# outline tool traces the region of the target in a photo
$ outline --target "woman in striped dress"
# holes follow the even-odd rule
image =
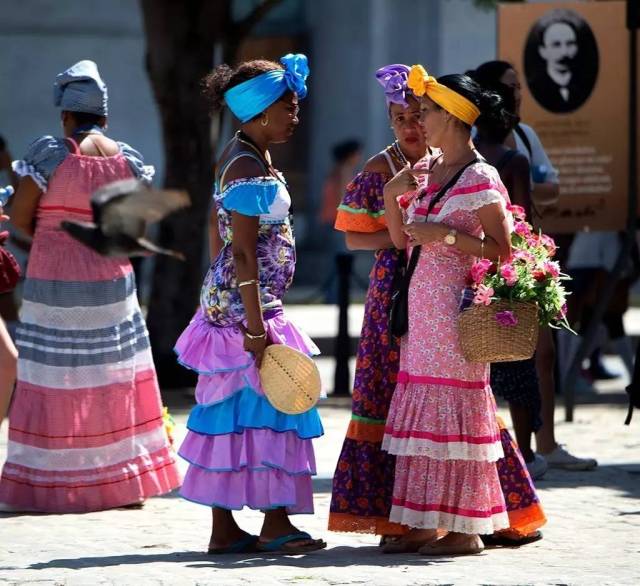
[[[44,136],[32,143],[24,159],[13,164],[21,179],[11,211],[14,225],[33,237],[17,339],[19,355],[17,386],[10,412],[8,455],[0,482],[0,503],[11,509],[62,513],[93,511],[138,503],[147,498],[169,492],[179,485],[179,476],[162,420],[162,406],[145,323],[138,304],[133,270],[127,258],[103,258],[59,229],[61,220],[90,220],[90,195],[106,183],[134,176],[149,182],[154,168],[145,166],[139,153],[124,143],[117,143],[103,135],[106,119],[106,88],[93,61],[81,61],[57,77],[54,102],[61,107],[65,139]]]

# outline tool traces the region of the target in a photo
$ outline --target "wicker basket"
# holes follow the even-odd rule
[[[500,300],[488,306],[475,305],[463,311],[459,317],[459,334],[462,353],[468,361],[491,363],[524,360],[532,357],[536,348],[539,328],[537,304],[529,302],[512,302],[505,300]]]
[[[320,374],[314,361],[306,355],[288,346],[280,344],[272,344],[265,349],[260,370],[260,379],[262,388],[267,398],[273,407],[279,411],[289,414],[298,414],[306,412],[315,406],[319,399],[321,390]]]

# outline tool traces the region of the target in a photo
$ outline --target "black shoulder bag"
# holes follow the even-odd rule
[[[389,330],[392,335],[399,337],[403,336],[408,330],[408,295],[410,282],[421,252],[421,246],[417,245],[413,249],[408,265],[398,279],[394,279],[389,315]],[[455,185],[466,168],[480,160],[476,158],[462,167],[436,195],[429,203],[426,216],[427,219],[434,207],[444,196],[449,189]]]
[[[532,145],[525,131],[521,125],[517,124],[514,129],[516,133],[521,139],[525,146],[529,154],[530,161],[533,157]]]

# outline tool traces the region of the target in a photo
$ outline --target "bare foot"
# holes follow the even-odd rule
[[[224,549],[234,544],[249,534],[242,530],[237,524],[233,516],[231,511],[214,507],[212,511],[212,531],[209,543],[208,550]]]
[[[275,540],[289,535],[298,533],[301,531],[292,524],[284,508],[271,510],[266,512],[262,529],[260,533],[259,544],[266,545]],[[280,549],[284,551],[299,552],[310,551],[326,547],[326,543],[320,539],[313,539],[301,538],[284,543]]]
[[[425,555],[470,555],[479,553],[483,551],[484,547],[483,543],[479,535],[473,535],[450,532],[444,537],[426,545],[419,549],[419,553]]]
[[[438,533],[436,529],[418,529],[414,528],[404,535],[391,542],[386,543],[383,547],[383,553],[415,553],[423,546],[437,540]]]

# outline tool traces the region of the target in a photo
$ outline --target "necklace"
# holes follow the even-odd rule
[[[399,145],[399,143],[396,139],[392,145],[392,148],[394,153],[400,162],[402,167],[409,165],[409,161],[408,160],[402,151]]]
[[[439,185],[445,185],[448,180],[453,176],[454,172],[460,169],[466,162],[464,164],[460,163],[448,164],[444,162],[444,155],[439,156],[443,159],[442,165],[446,167],[447,171],[442,180],[440,181]],[[474,155],[474,160],[478,160],[480,157],[478,152],[474,149],[472,152]]]
[[[237,141],[247,146],[255,152],[264,166],[274,178],[285,185],[286,183],[281,174],[277,171],[259,148],[246,134],[239,130],[234,137]]]
[[[236,139],[243,144],[249,147],[259,156],[261,160],[269,170],[272,170],[272,166],[264,154],[252,140],[241,131],[238,131],[235,136]]]

